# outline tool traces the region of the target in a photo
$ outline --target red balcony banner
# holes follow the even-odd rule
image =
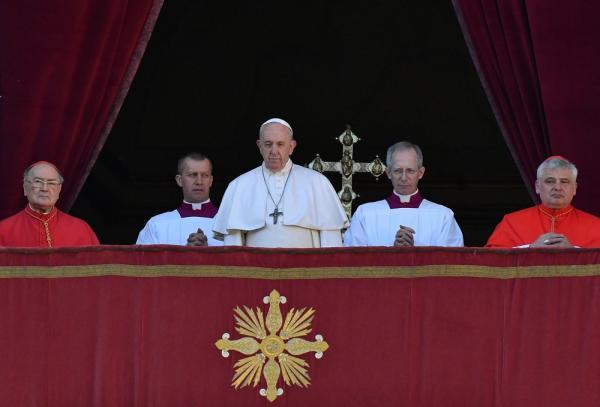
[[[0,249],[0,405],[15,406],[487,406],[600,406],[600,250],[518,250],[415,248],[316,249],[304,250],[232,248],[138,247],[105,246],[92,248],[34,249]]]

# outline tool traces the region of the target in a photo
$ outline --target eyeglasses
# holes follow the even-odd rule
[[[44,187],[46,187],[53,190],[57,189],[61,184],[61,182],[54,180],[44,180],[36,178],[37,179],[31,180],[27,180],[32,186],[33,188],[40,189]]]

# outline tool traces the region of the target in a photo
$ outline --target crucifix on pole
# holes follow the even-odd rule
[[[306,166],[319,172],[339,172],[342,176],[342,185],[338,195],[348,217],[351,217],[352,202],[359,196],[353,189],[352,184],[353,173],[370,173],[377,179],[385,172],[386,166],[377,155],[375,159],[369,163],[357,162],[353,160],[353,150],[354,144],[361,140],[352,132],[350,124],[340,136],[335,138],[342,144],[342,157],[339,161],[331,162],[322,160],[319,154]]]

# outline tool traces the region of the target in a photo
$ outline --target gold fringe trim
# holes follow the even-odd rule
[[[273,280],[306,279],[357,279],[448,277],[492,278],[498,279],[561,277],[583,277],[600,275],[600,264],[580,265],[505,267],[466,265],[391,266],[379,267],[350,267],[289,268],[285,269],[235,266],[221,266],[203,265],[199,266],[163,265],[148,266],[107,264],[103,265],[41,267],[0,267],[0,278],[58,278],[111,276],[134,277],[200,277],[243,278]]]

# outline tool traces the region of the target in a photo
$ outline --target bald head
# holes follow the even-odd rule
[[[52,163],[47,161],[37,161],[26,168],[23,175],[23,179],[25,180],[30,174],[33,169],[42,166],[53,168],[56,173],[59,179],[61,184],[65,181],[61,173],[57,167]]]
[[[51,211],[55,205],[59,197],[63,181],[63,177],[55,165],[49,162],[44,161],[40,161],[29,166],[24,173],[23,186],[24,194],[27,198],[31,208],[42,213],[47,213]]]

